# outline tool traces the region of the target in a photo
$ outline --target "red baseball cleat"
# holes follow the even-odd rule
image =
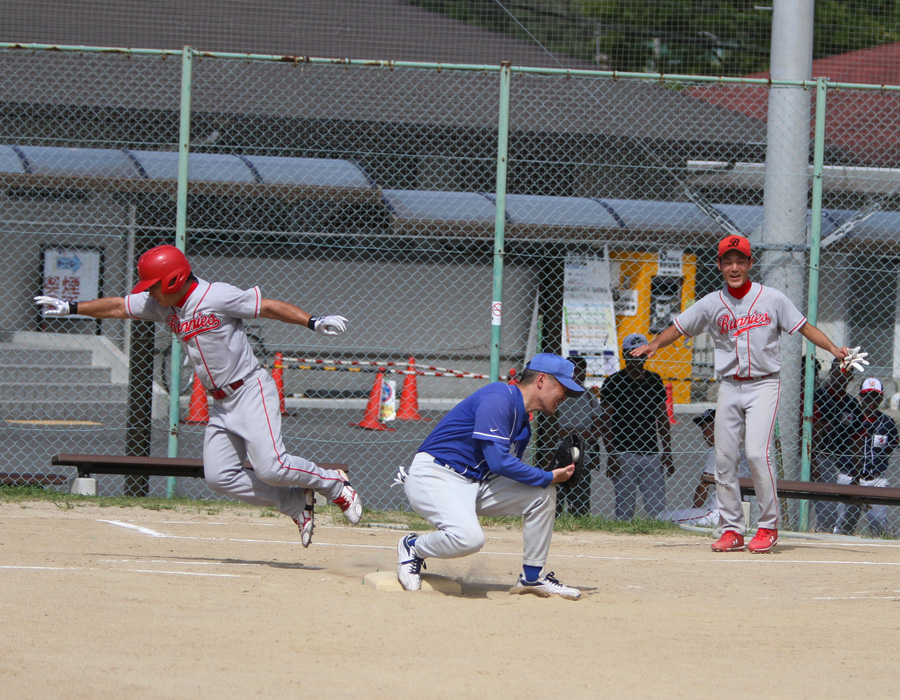
[[[748,545],[748,550],[752,553],[766,553],[772,550],[778,541],[778,531],[774,529],[763,528],[759,528],[757,532]]]
[[[741,551],[745,549],[744,537],[733,530],[726,530],[722,535],[718,541],[711,546],[712,552],[722,552]]]
[[[343,486],[339,496],[331,501],[339,507],[349,521],[354,524],[360,521],[362,514],[362,505],[361,500],[357,492],[351,485],[347,478],[347,474],[342,470],[337,470],[343,482]]]

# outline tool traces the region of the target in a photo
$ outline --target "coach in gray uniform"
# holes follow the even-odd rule
[[[745,527],[738,477],[740,439],[743,434],[747,458],[760,508],[759,529],[747,548],[754,553],[769,552],[778,540],[778,506],[775,475],[769,457],[769,451],[781,387],[780,341],[782,332],[799,333],[814,344],[841,359],[848,357],[850,349],[838,347],[809,321],[781,291],[749,281],[752,257],[750,242],[742,236],[727,236],[718,246],[717,266],[724,278],[725,288],[705,296],[674,319],[674,323],[646,345],[635,350],[631,354],[651,357],[659,349],[672,343],[683,335],[691,337],[703,332],[710,332],[714,339],[716,375],[720,378],[716,414],[715,434],[717,495],[722,521],[723,535],[712,547],[714,552],[743,551]]]

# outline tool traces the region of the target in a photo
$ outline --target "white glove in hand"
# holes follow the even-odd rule
[[[317,332],[327,336],[335,336],[345,332],[348,319],[340,315],[328,315],[315,318],[313,322],[313,329]]]
[[[852,368],[860,372],[864,371],[863,365],[869,365],[869,362],[863,358],[868,357],[868,353],[864,352],[860,352],[860,348],[858,345],[856,348],[852,348],[847,356],[841,361],[841,370],[845,372]]]
[[[69,302],[54,297],[46,296],[36,296],[33,299],[36,304],[42,307],[42,314],[46,317],[62,317],[70,314],[70,306]]]

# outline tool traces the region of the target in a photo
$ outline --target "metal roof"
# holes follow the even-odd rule
[[[341,200],[363,202],[389,213],[394,231],[423,234],[451,231],[490,235],[495,221],[495,199],[492,193],[380,189],[356,163],[346,160],[215,154],[191,154],[188,160],[192,191],[214,196],[238,194],[247,197],[290,198],[300,193],[306,201]],[[0,182],[17,186],[113,191],[171,192],[177,177],[178,153],[166,152],[0,145]],[[573,240],[583,231],[643,234],[688,234],[713,237],[723,235],[718,226],[693,203],[511,194],[506,199],[506,221],[511,231],[520,234],[537,233],[559,238],[571,231]],[[896,240],[900,231],[900,212],[879,211],[856,225],[851,234],[855,240]],[[743,234],[756,238],[763,224],[762,206],[714,204]],[[827,210],[823,212],[823,237],[858,213],[851,210]]]

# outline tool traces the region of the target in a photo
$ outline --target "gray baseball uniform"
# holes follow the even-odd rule
[[[126,309],[131,318],[164,322],[181,340],[201,383],[216,399],[210,407],[210,418],[205,434],[203,454],[205,480],[214,491],[254,505],[272,506],[295,520],[300,519],[305,503],[305,488],[320,492],[330,500],[337,498],[342,491],[343,479],[337,471],[321,469],[314,463],[286,452],[282,439],[279,399],[274,380],[258,365],[243,328],[243,320],[259,317],[262,298],[258,287],[242,290],[228,284],[198,280],[180,306],[163,307],[145,292],[125,296]],[[242,468],[245,458],[251,462],[253,470]]]
[[[714,341],[716,374],[720,379],[716,412],[715,436],[717,493],[723,528],[744,535],[745,527],[738,478],[738,466],[742,435],[760,509],[759,524],[761,528],[776,529],[779,515],[775,476],[769,454],[780,392],[780,348],[782,331],[792,334],[804,326],[807,319],[781,291],[752,282],[750,290],[739,300],[725,290],[710,293],[675,318],[673,323],[682,334],[691,337],[706,331],[712,334]]]

